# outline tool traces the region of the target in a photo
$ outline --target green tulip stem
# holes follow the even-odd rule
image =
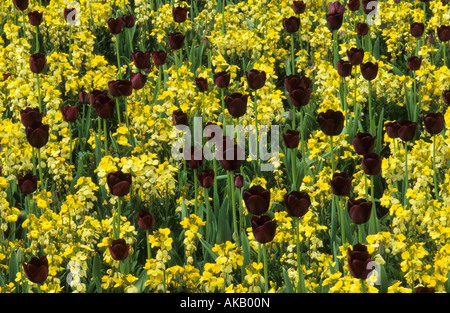
[[[362,238],[362,232],[363,224],[358,224],[358,241],[359,243],[363,243]]]
[[[407,155],[408,151],[406,150],[408,149],[407,145],[407,141],[405,141],[404,146],[404,150],[405,156],[404,160],[405,164],[405,169],[403,187],[403,205],[407,205],[407,199],[406,194],[408,186],[408,172]]]
[[[263,259],[264,265],[263,263],[264,269],[264,276],[265,292],[268,293],[269,289],[268,273],[267,262],[267,248],[265,244],[262,245],[263,251]]]
[[[121,197],[118,197],[117,204],[118,202],[118,207],[116,221],[116,230],[115,239],[121,238],[120,237],[120,229],[121,217],[122,201]]]
[[[259,145],[258,126],[258,105],[257,101],[258,101],[257,95],[257,91],[255,89],[254,94],[254,105],[255,123],[256,141],[256,158],[257,174],[259,174]]]
[[[332,167],[332,175],[334,174],[335,170],[335,166],[334,151],[333,136],[330,136],[330,155]]]
[[[436,134],[434,134],[433,137],[433,174],[434,184],[435,194],[435,198],[438,199],[438,193],[439,195],[438,188],[437,178],[436,161]]]
[[[376,234],[378,232],[377,227],[376,205],[376,200],[374,196],[374,176],[372,175],[370,176],[371,188],[371,198],[372,204],[371,217],[371,221],[374,233]]]
[[[296,158],[296,153],[297,149],[296,148],[292,148],[290,152],[291,152],[291,164],[292,182],[292,186],[293,190],[297,190],[296,173],[296,168],[295,164]]]
[[[203,188],[203,194],[206,207],[206,238],[207,242],[210,242],[210,206],[209,199],[208,188]]]
[[[40,112],[42,112],[42,102],[40,86],[40,74],[38,73],[36,73],[37,81],[38,98],[38,103]]]
[[[194,203],[195,211],[194,211],[197,216],[198,214],[198,186],[197,173],[197,169],[193,169],[194,175],[193,174],[194,186],[194,198],[195,196]]]
[[[113,99],[115,100],[117,115],[118,121],[119,126],[121,123],[120,108],[119,99],[120,98],[116,97]]]
[[[106,119],[103,119],[104,139],[104,143],[105,155],[109,154],[108,153],[108,149],[107,136],[108,138],[107,133],[107,128]]]
[[[39,26],[40,25],[36,26],[36,32],[35,36],[36,40],[36,48],[35,53],[38,53],[40,50],[39,35]]]
[[[38,154],[38,161],[39,165],[38,167],[40,180],[41,182],[41,187],[42,187],[44,183],[43,179],[43,175],[41,161],[41,155],[40,148],[37,148]]]
[[[149,239],[149,231],[147,228],[146,233],[146,237],[147,253],[147,259],[150,260],[151,258],[151,251]]]
[[[372,98],[372,86],[371,81],[368,81],[368,85],[369,99],[368,98],[369,104],[369,131],[373,137],[375,134],[374,124],[373,117]]]
[[[72,154],[73,150],[72,137],[72,127],[71,122],[68,123],[69,127],[69,163],[71,166],[72,162]]]
[[[115,38],[116,39],[115,41],[116,53],[117,61],[118,77],[121,78],[121,64],[120,60],[119,43],[119,38],[117,34]]]
[[[235,206],[235,194],[233,178],[234,176],[234,172],[232,171],[227,171],[227,175],[229,186],[229,194],[231,194],[230,201],[231,199],[231,206],[233,221],[233,226],[234,230],[232,238],[236,241],[238,248],[240,245],[240,239],[236,213]]]
[[[300,143],[301,147],[301,156],[303,164],[304,169],[306,169],[306,144],[304,130],[305,128],[303,124],[304,124],[304,114],[305,114],[303,109],[300,109],[300,133],[301,139]]]
[[[345,206],[342,205],[342,197],[339,196],[338,199],[338,213],[340,221],[341,237],[341,244],[343,244],[346,242],[345,229],[344,212],[345,214]]]
[[[32,147],[32,152],[33,168],[33,175],[36,175],[37,170],[36,169],[36,165],[37,167],[36,162],[36,148]]]
[[[221,33],[223,36],[225,33],[225,0],[222,0],[222,4],[221,11],[222,18]]]
[[[294,76],[296,72],[295,67],[296,69],[295,63],[294,46],[294,33],[291,33],[290,39],[291,49],[291,61],[292,73]]]
[[[299,230],[299,222],[300,218],[298,217],[294,217],[295,222],[296,240],[296,245],[297,263],[298,279],[297,292],[302,293],[306,292],[304,282],[303,269],[302,271],[301,262],[300,244],[299,235],[300,237]]]

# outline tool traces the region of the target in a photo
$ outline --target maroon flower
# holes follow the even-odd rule
[[[39,74],[40,73],[42,73],[47,63],[46,57],[44,54],[40,53],[35,53],[30,56],[29,63],[30,68],[31,72]]]
[[[94,101],[93,106],[97,113],[100,118],[106,119],[111,118],[113,114],[115,104],[113,99],[103,93],[102,93],[95,97],[94,96]]]
[[[198,169],[202,165],[204,160],[204,156],[202,147],[191,146],[189,155],[185,160],[188,167],[192,169]]]
[[[175,111],[172,114],[172,121],[175,126],[178,125],[188,125],[188,118],[187,114],[180,109]]]
[[[256,240],[260,243],[264,244],[272,241],[275,236],[277,224],[275,220],[270,219],[267,215],[260,216],[262,217],[254,216],[252,217],[251,222],[253,234]]]
[[[47,256],[43,256],[39,258],[33,256],[28,264],[24,262],[22,264],[24,272],[27,278],[32,282],[38,284],[42,284],[47,279],[48,275],[48,261],[46,257]]]
[[[167,60],[167,54],[166,52],[161,50],[157,50],[157,51],[152,52],[152,57],[153,61],[156,66],[161,66],[165,64]]]
[[[196,173],[197,179],[200,186],[204,188],[209,188],[213,185],[214,181],[215,174],[213,169],[208,169],[210,170],[204,170],[200,173]]]
[[[60,108],[62,115],[64,121],[72,123],[75,122],[78,117],[78,113],[79,111],[78,107],[74,106],[64,105],[64,106]]]
[[[362,6],[363,10],[366,15],[375,10],[379,7],[378,2],[377,0],[362,0]]]
[[[89,101],[91,106],[94,106],[95,100],[101,95],[108,96],[108,91],[106,90],[92,90],[89,95]]]
[[[321,129],[326,135],[331,136],[335,136],[339,135],[342,131],[344,126],[344,114],[340,111],[336,111],[329,109],[325,112],[320,112],[317,119]]]
[[[443,42],[449,41],[450,39],[450,26],[439,26],[441,27],[437,27],[438,38]]]
[[[230,139],[229,137],[224,136],[221,142],[217,146],[216,154],[216,158],[221,166],[228,171],[235,171],[240,168],[245,158],[244,156],[244,152],[243,148],[238,145],[234,143],[234,139]]]
[[[300,14],[304,13],[306,8],[306,4],[302,1],[293,1],[292,8],[295,14]]]
[[[108,29],[111,34],[115,35],[120,34],[123,28],[123,21],[120,17],[118,18],[109,18],[107,22]]]
[[[354,249],[348,248],[348,255],[347,259],[350,273],[355,278],[362,279],[366,279],[372,270],[368,263],[372,262],[371,258],[367,250],[367,246],[358,243],[352,247]]]
[[[422,36],[424,32],[424,24],[420,22],[415,22],[410,24],[410,32],[412,36],[417,38]]]
[[[132,177],[131,174],[127,173],[123,173],[123,172],[119,170],[119,171],[108,173],[106,179],[107,177],[107,182],[110,192],[112,195],[122,197],[128,194],[130,190],[132,181]]]
[[[214,74],[214,81],[216,85],[220,88],[225,88],[229,86],[231,74],[225,71],[221,71]]]
[[[86,104],[90,102],[89,99],[89,94],[85,91],[80,91],[79,94],[79,102],[82,104]]]
[[[38,108],[33,108],[27,107],[27,108],[20,111],[21,119],[22,124],[27,128],[27,127],[31,127],[32,125],[39,124],[42,122],[42,117],[43,119],[44,112],[40,112]]]
[[[207,122],[204,127],[204,130],[205,138],[209,141],[217,136],[220,137],[222,137],[223,129],[222,130],[222,125],[217,125],[216,123],[212,122]]]
[[[124,239],[113,239],[111,243],[108,246],[111,256],[114,260],[121,261],[126,259],[129,253],[129,246]]]
[[[242,175],[238,174],[236,174],[234,178],[234,186],[239,189],[243,187],[244,185],[244,177]]]
[[[304,76],[300,77],[298,75],[292,74],[291,75],[285,76],[284,82],[284,86],[287,91],[289,92],[299,87],[305,89],[305,90],[312,89],[312,80],[308,77]]]
[[[238,118],[246,114],[247,108],[248,95],[244,95],[240,93],[234,93],[225,97],[225,103],[226,107],[231,115],[235,118]]]
[[[347,2],[347,5],[349,10],[354,12],[359,10],[360,6],[360,0],[351,0]]]
[[[442,93],[442,97],[444,102],[445,103],[449,105],[450,105],[450,90],[447,90]]]
[[[143,52],[141,51],[131,52],[132,59],[135,66],[139,69],[148,72],[151,70],[151,66],[150,53],[149,51]]]
[[[38,11],[33,11],[27,13],[28,18],[31,25],[36,27],[40,25],[42,23],[43,13]]]
[[[23,176],[19,174],[17,177],[18,184],[19,188],[23,194],[30,194],[37,190],[37,176],[30,174],[32,173],[28,173],[24,176]]]
[[[370,153],[366,154],[365,154],[362,159],[362,168],[366,175],[378,175],[381,171],[382,161],[381,157],[377,154],[373,152]]]
[[[185,37],[182,33],[178,32],[174,32],[176,33],[169,33],[168,36],[168,41],[169,45],[172,50],[177,50],[181,49],[184,43]]]
[[[361,47],[360,49],[354,48],[352,48],[346,52],[349,60],[352,65],[356,66],[361,64],[364,58],[364,51]]]
[[[350,217],[355,224],[363,224],[369,221],[371,214],[372,206],[372,202],[362,199],[354,200],[356,199],[348,199],[347,205],[348,209],[348,213]]]
[[[132,82],[129,80],[122,80],[118,79],[120,80],[115,80],[108,82],[108,90],[111,96],[114,97],[119,97],[123,96],[127,97],[131,95],[133,90],[132,87]]]
[[[362,133],[358,132],[355,136],[352,142],[355,152],[359,155],[364,155],[369,153],[373,151],[374,146],[376,138],[377,137],[373,137],[370,133]]]
[[[289,193],[284,195],[284,203],[287,213],[291,216],[297,217],[301,217],[305,215],[308,211],[309,207],[311,203],[309,194],[306,192],[301,192],[294,190]]]
[[[49,134],[49,125],[47,124],[38,123],[31,126],[26,127],[26,136],[28,141],[31,146],[38,149],[44,146],[48,142]]]
[[[416,287],[415,292],[416,293],[435,293],[435,289],[434,287],[430,287],[418,286],[420,287]]]
[[[155,219],[153,213],[151,213],[147,211],[140,211],[138,214],[138,223],[139,227],[143,230],[148,230],[154,227],[155,223]]]
[[[12,0],[13,3],[16,8],[17,9],[23,11],[27,9],[29,5],[29,1],[27,0]]]
[[[134,27],[135,23],[135,19],[134,15],[128,14],[124,15],[121,18],[123,26],[123,27],[127,28],[131,28]]]
[[[187,18],[188,8],[186,7],[173,7],[172,10],[172,14],[173,20],[177,23],[181,23],[185,22]]]
[[[363,36],[367,35],[369,31],[369,27],[367,23],[358,23],[356,26],[356,31],[359,36]]]
[[[283,22],[282,23],[285,30],[289,33],[293,33],[297,32],[300,26],[300,20],[299,18],[295,16],[292,16],[288,18],[283,18]]]
[[[445,125],[445,120],[443,114],[439,112],[435,113],[430,113],[425,116],[422,117],[424,125],[425,128],[427,132],[433,135],[438,134],[444,129]]]
[[[254,69],[245,72],[246,77],[249,88],[255,90],[262,88],[264,86],[266,79],[266,73],[263,71],[261,71]]]
[[[130,75],[130,79],[132,87],[134,90],[138,90],[142,89],[147,81],[147,76],[139,72],[135,73],[131,72]]]
[[[282,133],[282,136],[283,142],[286,148],[290,149],[294,149],[299,147],[298,146],[300,141],[299,131],[293,130],[288,130],[284,133]]]
[[[343,20],[343,15],[345,10],[345,6],[339,3],[339,1],[335,1],[337,2],[330,3],[328,4],[329,8],[329,12],[326,16],[328,28],[332,31],[337,30],[342,26]]]
[[[338,196],[345,196],[349,194],[351,190],[352,180],[348,175],[346,172],[337,172],[333,174],[333,177],[330,183],[332,193]]]
[[[265,189],[259,185],[255,185],[248,189],[244,190],[242,194],[245,204],[249,212],[255,215],[260,215],[264,214],[268,211],[270,204],[270,189]]]
[[[346,61],[341,59],[341,60],[338,61],[337,66],[337,70],[338,74],[342,77],[347,77],[351,75],[352,69],[352,65],[350,61]]]
[[[309,102],[311,96],[312,90],[311,88],[305,88],[305,86],[301,84],[289,91],[288,95],[289,99],[293,106],[298,107],[306,106]]]
[[[378,63],[373,63],[369,61],[370,62],[365,63],[361,63],[360,66],[361,71],[362,75],[366,80],[370,81],[376,78],[377,77],[378,69]]]
[[[402,122],[398,122],[399,126],[398,133],[398,137],[403,141],[410,141],[414,138],[417,126],[417,122],[405,121],[400,121]]]
[[[396,123],[395,121],[393,122],[386,122],[385,125],[386,130],[386,134],[392,139],[398,138],[398,131],[400,127],[400,126],[397,121]]]
[[[413,71],[419,70],[421,66],[422,60],[423,59],[416,56],[412,56],[407,59],[408,67],[408,68]]]
[[[72,24],[75,22],[76,18],[76,12],[77,14],[76,8],[70,8],[66,7],[63,12],[64,18],[65,19],[67,23]]]
[[[208,91],[208,82],[207,78],[201,77],[196,77],[195,79],[195,83],[199,91],[200,92],[204,92]]]

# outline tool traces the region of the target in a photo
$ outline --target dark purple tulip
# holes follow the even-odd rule
[[[234,181],[234,186],[239,189],[243,187],[244,185],[244,178],[243,176],[239,174],[235,174]]]
[[[349,194],[351,190],[352,183],[352,179],[350,178],[346,172],[337,172],[333,174],[333,177],[330,182],[331,189],[332,193],[338,196],[345,196]]]
[[[85,91],[80,91],[79,94],[79,102],[82,104],[86,104],[90,102],[89,99],[89,94]]]
[[[347,50],[347,55],[349,60],[352,65],[356,66],[361,64],[364,58],[364,51],[361,47],[360,49],[354,48],[349,49],[351,50]]]
[[[204,170],[200,173],[196,173],[197,179],[200,186],[204,188],[209,188],[213,186],[215,174],[213,169],[208,169],[210,170]]]
[[[151,60],[150,58],[151,56],[149,51],[142,52],[142,51],[131,52],[131,54],[133,62],[136,67],[136,68],[149,72],[151,68]]]
[[[312,90],[311,88],[304,88],[304,87],[300,85],[288,92],[289,99],[293,106],[299,108],[308,104],[311,96]]]
[[[119,97],[123,96],[127,97],[131,95],[133,90],[132,87],[132,82],[129,80],[122,80],[118,79],[120,80],[115,80],[108,82],[108,90],[111,96],[114,97]]]
[[[362,0],[362,6],[363,10],[366,15],[370,13],[380,7],[377,0]],[[376,6],[375,4],[374,2],[376,2]]]
[[[298,88],[302,88],[306,90],[311,89],[312,89],[312,80],[308,77],[304,76],[300,77],[298,75],[293,74],[286,76],[285,75],[284,84],[285,90],[289,92],[293,90]]]
[[[225,71],[221,71],[214,74],[214,81],[216,85],[220,88],[225,88],[229,86],[231,74]]]
[[[155,223],[155,221],[154,214],[147,211],[140,211],[138,214],[138,224],[141,230],[148,230],[154,227]]]
[[[106,95],[102,93],[95,97],[94,100],[93,107],[96,111],[99,117],[106,119],[111,118],[113,114],[115,103],[113,99]]]
[[[304,13],[306,8],[306,4],[302,1],[293,1],[292,8],[295,14],[300,14]]]
[[[416,293],[435,293],[435,289],[434,287],[430,287],[418,286],[420,287],[416,287],[415,292]]]
[[[166,52],[161,50],[157,50],[157,51],[152,52],[152,57],[153,61],[156,66],[161,66],[165,64],[167,60],[167,54]]]
[[[2,81],[6,81],[9,77],[11,77],[12,74],[10,73],[4,73],[2,76]]]
[[[187,114],[180,109],[175,111],[172,114],[172,121],[175,126],[178,125],[188,125],[188,118]]]
[[[359,10],[360,6],[360,0],[349,0],[347,3],[348,8],[349,10],[354,12]]]
[[[44,113],[45,112],[40,112],[38,108],[32,108],[28,107],[20,111],[21,119],[21,123],[26,127],[24,128],[30,127],[37,124],[41,124]]]
[[[399,124],[398,134],[398,137],[403,141],[410,141],[414,138],[417,126],[417,122],[405,121],[401,121],[397,123]]]
[[[122,197],[128,194],[130,190],[132,181],[132,177],[131,174],[127,173],[123,173],[123,172],[119,170],[119,171],[108,173],[106,179],[107,177],[107,183],[111,194],[115,196]]]
[[[203,149],[201,147],[197,147],[193,146],[190,149],[190,153],[189,158],[186,159],[186,164],[189,168],[193,169],[197,169],[201,167],[199,166],[202,166],[204,159]]]
[[[44,146],[48,142],[49,134],[49,125],[40,123],[39,124],[35,124],[26,128],[26,136],[28,141],[31,146],[38,149]]]
[[[196,77],[195,80],[195,84],[200,92],[204,92],[208,91],[208,87],[209,87],[208,83],[208,79],[203,77]]]
[[[78,117],[78,113],[79,111],[78,107],[74,106],[64,105],[64,106],[60,108],[62,115],[64,121],[72,123],[76,121]]]
[[[358,23],[356,26],[356,31],[359,36],[363,36],[367,35],[369,31],[369,27],[367,23]]]
[[[126,259],[129,253],[129,246],[124,239],[113,239],[111,243],[108,246],[111,256],[114,260],[121,261]]]
[[[364,155],[372,152],[375,144],[376,137],[374,137],[369,133],[362,133],[358,132],[355,136],[352,142],[353,147],[355,151],[358,155]]]
[[[261,71],[254,69],[245,72],[246,77],[249,88],[255,90],[262,88],[264,86],[266,79],[266,73],[263,71]]]
[[[288,130],[284,133],[282,133],[282,136],[283,142],[286,148],[291,149],[297,149],[300,141],[299,131],[293,130]]]
[[[216,137],[214,136],[222,137],[222,125],[217,125],[216,123],[212,122],[207,122],[204,127],[205,139],[206,137],[207,141],[211,140],[212,139]]]
[[[348,199],[347,205],[348,209],[348,213],[350,217],[355,224],[363,224],[369,221],[371,215],[372,207],[372,202],[362,199],[354,200],[356,199]]]
[[[135,23],[135,19],[134,15],[128,14],[127,15],[123,15],[121,18],[123,26],[123,27],[127,28],[131,28],[134,27]]]
[[[244,95],[240,93],[234,93],[225,97],[225,103],[226,107],[231,115],[235,118],[238,118],[246,114],[247,108],[248,95]]]
[[[304,216],[308,211],[311,202],[309,194],[306,192],[301,192],[294,190],[289,193],[284,195],[284,204],[287,212],[289,216],[300,217]]]
[[[29,173],[24,176],[23,176],[19,174],[17,177],[18,184],[19,188],[23,194],[30,194],[36,191],[38,183],[37,180],[37,176],[33,175]]]
[[[282,23],[284,28],[287,33],[294,33],[298,31],[300,26],[300,20],[299,18],[295,16],[292,16],[288,18],[283,18],[283,22]]]
[[[33,256],[28,264],[24,262],[22,264],[23,269],[26,276],[30,281],[37,284],[41,284],[45,282],[48,276],[48,261],[46,256],[43,256],[39,258]]]
[[[185,22],[187,18],[188,8],[186,7],[173,7],[172,10],[172,14],[173,20],[177,23],[181,23]]]
[[[422,117],[424,125],[425,128],[427,132],[433,135],[438,134],[445,128],[445,120],[443,114],[439,112],[435,113],[430,113],[425,116]]]
[[[268,211],[270,204],[270,189],[265,189],[259,185],[255,185],[248,189],[244,190],[242,194],[243,199],[248,210],[248,211],[254,215],[260,215],[264,214]]]
[[[23,11],[27,9],[29,5],[29,1],[27,0],[12,0],[13,3],[16,9]]]
[[[422,61],[422,58],[420,58],[416,56],[412,56],[408,58],[407,62],[408,64],[408,68],[413,71],[416,71],[420,69]]]
[[[77,14],[76,8],[72,8],[66,7],[63,12],[64,18],[68,24],[73,24],[76,19],[76,12]]]
[[[244,158],[244,152],[243,148],[238,145],[234,143],[234,140],[230,140],[227,136],[222,141],[222,146],[218,145],[216,152],[216,157],[219,163],[225,170],[230,171],[234,171],[238,170],[241,166],[243,162]]]
[[[382,161],[381,157],[377,154],[373,152],[367,154],[365,154],[362,159],[362,166],[363,170],[366,175],[378,175],[381,171]]]
[[[449,105],[450,105],[450,90],[447,90],[442,93],[442,97],[444,102],[445,103]]]
[[[47,63],[47,60],[45,55],[41,53],[35,53],[30,56],[29,63],[30,68],[31,72],[39,74],[40,73],[42,73]]]
[[[130,79],[132,87],[134,90],[138,90],[142,89],[147,81],[147,76],[139,72],[135,73],[131,72],[130,75]]]
[[[351,274],[354,278],[362,279],[366,279],[372,270],[372,267],[368,266],[370,262],[372,262],[371,258],[366,246],[358,243],[352,247],[354,249],[348,248],[348,255],[347,259],[349,270]]]
[[[264,244],[272,241],[275,236],[277,224],[275,220],[270,219],[267,215],[260,216],[262,217],[254,216],[252,217],[251,222],[253,234],[256,240],[260,243]]]
[[[40,25],[42,23],[43,13],[38,11],[33,11],[27,13],[28,18],[31,25],[36,27]]]
[[[373,63],[369,61],[370,62],[365,63],[361,63],[360,66],[361,71],[362,75],[366,80],[370,81],[376,78],[377,77],[378,69],[378,63]]]
[[[331,31],[338,30],[342,25],[343,21],[343,17],[345,9],[345,6],[339,3],[339,1],[335,1],[337,2],[330,3],[328,4],[329,8],[329,12],[326,16],[328,26]]]
[[[439,26],[441,27],[437,27],[438,38],[443,42],[446,42],[450,40],[450,26]]]
[[[410,32],[412,36],[417,38],[422,36],[424,32],[424,24],[420,22],[415,22],[410,24]]]
[[[397,123],[399,122],[387,122],[385,123],[386,133],[389,138],[393,139],[398,138],[398,131],[400,127],[401,126]]]
[[[329,109],[325,112],[320,112],[317,119],[321,129],[326,135],[331,136],[335,136],[339,135],[342,131],[344,126],[344,114],[340,111],[336,111]]]
[[[169,33],[168,36],[168,41],[169,45],[172,50],[177,50],[181,49],[184,43],[185,37],[182,33],[178,32],[174,32],[176,33]]]
[[[120,17],[118,18],[109,18],[107,22],[108,29],[111,34],[115,35],[120,34],[123,28],[123,21]]]
[[[351,75],[352,69],[352,65],[350,61],[342,60],[342,59],[338,61],[337,66],[337,70],[338,74],[342,77],[347,77]]]
[[[94,106],[95,101],[100,95],[104,96],[108,96],[108,91],[106,90],[92,90],[89,95],[89,102],[91,106]]]

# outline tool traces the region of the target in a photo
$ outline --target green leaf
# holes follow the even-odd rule
[[[199,238],[200,243],[201,243],[211,257],[215,260],[218,256],[218,254],[216,252],[212,251],[212,246],[202,238]]]
[[[17,258],[17,254],[16,250],[13,250],[10,255],[9,266],[9,280],[10,282],[14,282],[16,277],[17,272],[19,271]]]
[[[373,55],[376,60],[380,60],[380,37],[378,37],[375,42],[373,49]]]
[[[291,281],[285,268],[283,268],[283,276],[285,285],[285,289],[286,293],[294,293],[294,290]]]
[[[241,238],[241,243],[243,251],[244,260],[243,262],[243,266],[244,268],[251,262],[250,247],[249,243],[248,238],[245,232],[241,232],[240,236]]]

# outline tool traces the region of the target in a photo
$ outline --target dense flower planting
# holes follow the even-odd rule
[[[200,1],[122,0],[6,0],[0,2],[0,289],[1,293],[200,292],[377,293],[450,292],[450,276],[450,121],[450,5],[448,0],[372,1],[204,0]],[[212,132],[201,133],[199,146],[192,135],[181,158],[173,153],[183,134],[199,126]],[[214,158],[208,158],[206,149],[211,142],[227,144],[213,151]],[[246,132],[232,132],[225,126],[246,127]],[[256,137],[256,149],[249,143]]]

